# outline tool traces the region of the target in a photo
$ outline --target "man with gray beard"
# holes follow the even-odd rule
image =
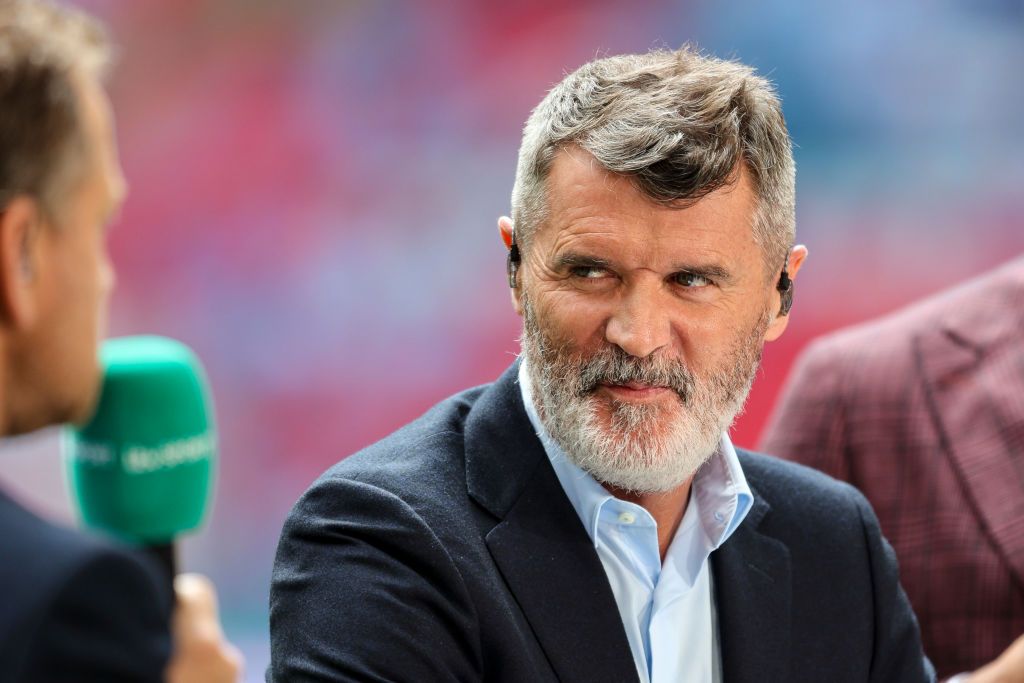
[[[605,346],[585,360],[564,346],[547,339],[525,294],[523,298],[524,333],[521,342],[531,382],[539,394],[534,398],[544,426],[573,462],[600,482],[623,489],[624,495],[674,489],[688,480],[715,453],[721,437],[741,409],[751,387],[761,356],[760,340],[768,327],[768,318],[761,319],[750,336],[729,355],[727,366],[707,378],[696,378],[682,362],[669,360],[666,356],[654,354],[644,358],[633,357],[617,346]],[[611,429],[603,432],[595,405],[586,398],[603,384],[622,386],[632,383],[671,389],[685,409],[663,435],[658,428],[663,420],[673,420],[672,412],[661,405],[609,398]]]
[[[526,122],[512,197],[512,217],[499,218],[513,307],[524,319],[521,358],[494,383],[451,397],[406,427],[328,470],[296,504],[282,532],[271,589],[271,664],[268,681],[688,681],[932,681],[892,554],[866,501],[852,488],[807,469],[733,448],[726,433],[750,389],[764,345],[785,331],[796,276],[808,252],[794,243],[794,166],[780,104],[769,83],[744,66],[683,49],[600,59],[583,66],[552,89]]]

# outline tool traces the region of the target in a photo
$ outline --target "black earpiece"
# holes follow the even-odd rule
[[[521,259],[518,246],[515,241],[514,232],[507,256],[507,270],[509,286],[513,289],[517,288],[517,272]]]
[[[780,304],[779,316],[784,316],[789,314],[793,304],[794,284],[792,280],[789,276],[786,267],[784,266],[777,284],[777,288],[780,293]]]

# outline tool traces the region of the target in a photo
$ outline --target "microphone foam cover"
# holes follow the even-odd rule
[[[188,347],[172,339],[154,336],[115,338],[103,343],[100,354],[104,377],[96,412],[87,425],[67,428],[64,443],[69,487],[84,524],[130,542],[145,544],[167,543],[202,524],[209,503],[216,458],[216,435],[210,387],[200,361]]]

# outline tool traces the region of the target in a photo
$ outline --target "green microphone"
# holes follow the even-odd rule
[[[67,428],[64,451],[69,486],[84,525],[140,546],[156,557],[172,579],[177,572],[173,541],[180,535],[197,529],[202,523],[209,504],[216,461],[216,435],[211,395],[205,372],[198,358],[187,346],[175,340],[156,336],[113,338],[102,345],[100,355],[104,378],[95,414],[85,426]]]

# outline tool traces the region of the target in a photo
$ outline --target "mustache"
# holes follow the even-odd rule
[[[637,383],[665,387],[675,392],[684,404],[688,403],[692,394],[695,381],[693,374],[683,362],[669,359],[659,356],[651,356],[640,358],[628,354],[617,347],[607,347],[589,357],[578,361],[576,394],[581,397],[594,392],[601,384],[620,384]]]

